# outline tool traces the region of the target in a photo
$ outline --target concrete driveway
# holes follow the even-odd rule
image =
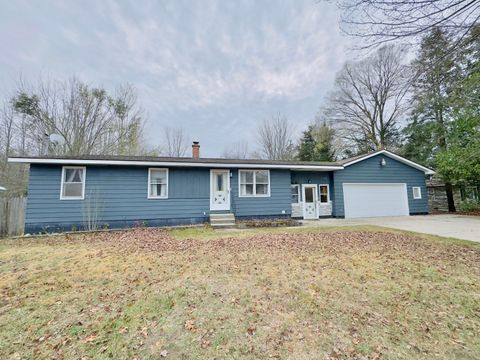
[[[387,217],[371,218],[349,219],[325,219],[310,221],[304,221],[305,226],[331,226],[354,225],[374,225],[410,231],[460,239],[480,242],[480,217],[468,216],[445,214],[447,215],[420,215],[405,217]]]

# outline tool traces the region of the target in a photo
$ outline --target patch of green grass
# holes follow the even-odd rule
[[[225,229],[214,229],[208,226],[198,227],[189,227],[172,229],[171,232],[174,237],[178,239],[190,239],[207,240],[233,237],[238,238],[244,238],[256,235],[269,234],[292,233],[292,234],[336,232],[347,231],[367,231],[390,230],[390,229],[380,227],[371,225],[349,225],[347,226],[333,226],[311,227],[275,227],[271,228],[267,227],[263,228],[251,228],[241,229],[237,228]]]
[[[254,229],[217,231],[207,227],[175,229],[170,232],[177,239],[195,239],[192,249],[165,252],[125,251],[99,243],[26,241],[22,242],[4,241],[0,245],[0,358],[8,359],[18,355],[23,359],[60,358],[124,359],[128,358],[157,359],[167,352],[167,358],[230,358],[234,359],[279,358],[304,359],[328,357],[347,358],[369,357],[417,359],[421,358],[480,358],[480,308],[478,246],[453,240],[421,235],[422,241],[410,234],[416,246],[375,247],[345,240],[346,250],[342,251],[342,233],[361,231],[366,238],[374,231],[382,231],[385,236],[405,233],[371,226],[351,227]],[[339,241],[326,247],[308,249],[256,247],[243,251],[222,247],[210,248],[206,245],[221,238],[232,237],[248,240],[252,235],[266,236],[280,233],[310,236],[316,233],[332,234]]]

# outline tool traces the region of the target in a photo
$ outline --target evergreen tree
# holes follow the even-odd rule
[[[316,141],[313,136],[313,132],[314,130],[313,126],[309,126],[307,130],[303,132],[303,135],[300,141],[298,148],[298,159],[302,161],[314,161],[315,155]]]
[[[335,151],[333,147],[334,134],[334,130],[326,125],[325,121],[315,132],[316,136],[315,135],[316,141],[316,145],[315,149],[316,161],[334,161],[335,157]]]
[[[417,58],[412,63],[416,76],[413,86],[413,98],[414,108],[412,114],[413,122],[404,130],[407,137],[407,143],[404,149],[407,155],[420,162],[435,163],[438,153],[448,149],[448,130],[451,120],[450,97],[459,75],[459,69],[455,62],[455,54],[450,51],[452,41],[449,34],[439,28],[434,28],[430,34],[423,39]],[[449,180],[444,178],[446,188],[449,211],[455,211],[452,185]]]
[[[316,125],[310,125],[307,130],[303,132],[303,135],[298,146],[298,159],[304,161],[322,161],[327,162],[335,160],[335,153],[333,144],[334,136],[334,130],[324,123],[320,126]]]
[[[473,29],[462,45],[461,50],[457,56],[457,61],[462,71],[462,76],[451,95],[452,121],[448,134],[448,148],[440,152],[437,157],[437,171],[455,185],[480,185],[480,66],[480,25]]]

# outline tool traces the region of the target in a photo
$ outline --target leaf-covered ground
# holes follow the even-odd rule
[[[480,246],[435,238],[423,238],[403,233],[361,228],[327,230],[311,229],[242,231],[217,233],[208,229],[171,231],[150,229],[5,241],[0,244],[0,358],[4,359],[260,359],[269,358],[302,359],[385,359],[411,358],[480,359]]]

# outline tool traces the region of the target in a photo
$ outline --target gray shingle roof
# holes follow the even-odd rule
[[[189,163],[193,162],[202,163],[211,163],[246,164],[285,165],[333,166],[339,166],[339,164],[335,162],[319,162],[299,161],[291,160],[293,161],[275,160],[253,159],[236,159],[214,158],[203,158],[195,159],[191,157],[167,157],[145,156],[134,156],[112,155],[83,155],[73,156],[64,155],[60,156],[13,156],[11,157],[22,159],[20,158],[29,159],[55,159],[78,160],[95,160],[118,161],[131,161],[154,162],[182,162]]]

